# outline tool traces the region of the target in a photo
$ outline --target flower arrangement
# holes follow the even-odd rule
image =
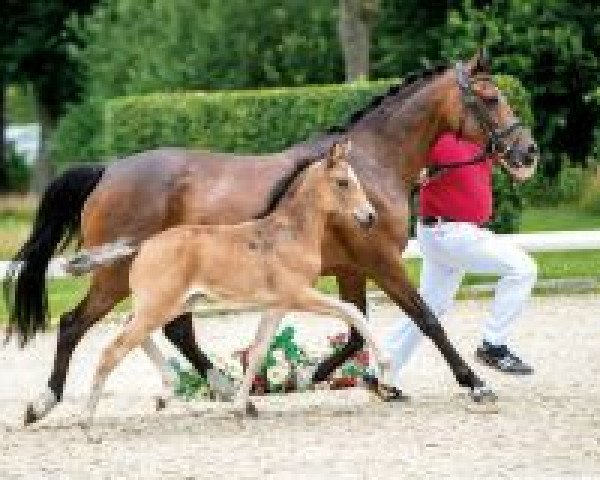
[[[293,326],[286,326],[276,335],[260,368],[253,381],[252,394],[258,395],[293,392],[301,390],[300,385],[308,385],[315,367],[322,358],[340,350],[347,342],[348,336],[344,333],[328,337],[328,349],[321,352],[308,351],[298,345],[295,339],[295,330]],[[359,385],[366,374],[370,373],[368,352],[364,350],[358,352],[335,372],[327,382],[322,382],[325,388],[336,389],[350,388]],[[210,388],[206,381],[192,369],[184,369],[175,358],[170,360],[171,364],[177,375],[175,394],[189,400],[193,398],[211,398]],[[231,359],[213,358],[213,363],[235,382],[240,382],[248,362],[249,348],[235,352]]]

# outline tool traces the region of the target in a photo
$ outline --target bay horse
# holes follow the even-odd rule
[[[335,143],[323,158],[308,158],[297,163],[295,169],[274,186],[269,208],[255,220],[233,225],[181,225],[167,229],[143,241],[141,245],[111,259],[134,255],[129,274],[129,285],[133,299],[133,314],[121,332],[103,351],[95,374],[83,424],[87,432],[91,428],[94,413],[107,377],[132,349],[141,345],[150,333],[188,311],[190,296],[198,294],[224,302],[257,304],[264,312],[255,336],[248,366],[234,403],[234,411],[240,417],[246,413],[252,381],[282,318],[287,312],[300,311],[339,316],[358,331],[372,349],[375,362],[382,374],[385,363],[362,312],[353,304],[343,302],[319,292],[313,287],[322,269],[323,242],[331,225],[330,219],[333,215],[342,223],[353,223],[367,231],[375,224],[376,214],[347,160],[350,152],[349,143]]]
[[[494,395],[456,351],[439,322],[409,280],[401,258],[409,236],[409,194],[426,162],[426,151],[442,131],[459,131],[463,137],[475,142],[492,145],[505,156],[510,168],[517,170],[534,167],[539,153],[530,131],[522,125],[491,78],[487,55],[479,51],[469,62],[432,68],[406,79],[352,115],[343,127],[333,128],[322,136],[267,156],[240,155],[168,148],[146,151],[106,166],[87,166],[66,171],[49,185],[41,200],[32,233],[15,258],[13,272],[5,286],[10,313],[8,334],[15,333],[23,343],[49,324],[44,270],[63,239],[80,232],[84,249],[128,238],[140,241],[167,228],[181,224],[238,223],[251,218],[262,210],[271,184],[294,168],[297,160],[325,150],[342,134],[350,139],[354,148],[364,154],[349,159],[379,217],[370,234],[334,221],[324,242],[322,272],[336,277],[341,298],[366,312],[366,279],[371,278],[419,327],[440,351],[460,385],[468,388],[475,401]],[[86,297],[72,310],[60,316],[56,356],[46,390],[26,407],[25,424],[37,421],[61,400],[71,355],[85,332],[129,293],[128,278],[129,260],[94,270]],[[188,312],[162,329],[167,337],[203,376],[214,370],[213,365],[195,344],[192,318]],[[322,362],[314,374],[314,382],[324,381],[332,372],[363,345],[362,337],[353,328],[346,346]]]

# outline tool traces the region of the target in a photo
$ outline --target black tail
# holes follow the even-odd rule
[[[49,313],[46,283],[46,271],[51,258],[54,253],[63,249],[75,235],[79,233],[81,212],[87,198],[100,180],[105,170],[104,166],[89,165],[74,167],[66,171],[51,182],[41,198],[31,233],[28,239],[13,259],[4,282],[4,294],[9,314],[8,327],[6,333],[7,340],[14,333],[18,334],[21,346],[25,345],[37,332],[46,328],[49,320]]]

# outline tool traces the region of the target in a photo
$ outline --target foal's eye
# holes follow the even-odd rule
[[[346,179],[338,179],[336,182],[338,187],[341,188],[348,188],[349,184],[349,181]]]

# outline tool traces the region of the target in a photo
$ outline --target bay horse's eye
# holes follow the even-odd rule
[[[483,100],[485,104],[491,108],[496,107],[499,103],[499,97],[497,96],[489,96],[487,97],[483,97]]]
[[[344,189],[349,187],[349,183],[348,179],[338,179],[337,178],[336,183],[339,188],[344,188]]]

